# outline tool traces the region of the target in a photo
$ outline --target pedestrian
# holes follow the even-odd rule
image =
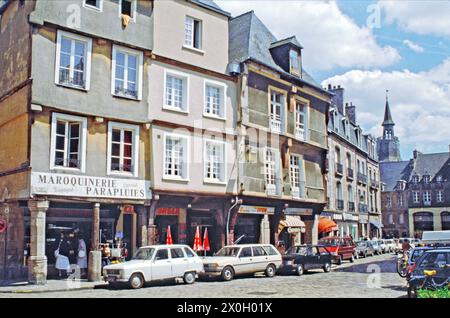
[[[64,276],[67,276],[67,274],[70,268],[70,264],[68,256],[69,254],[69,250],[67,242],[65,236],[63,232],[61,232],[60,236],[60,240],[56,249],[54,252],[54,255],[56,259],[55,266],[56,269],[58,269],[59,278],[62,278],[64,271]]]
[[[81,276],[85,276],[85,271],[87,267],[87,250],[85,241],[83,238],[82,232],[78,232],[78,243],[77,262],[77,266],[79,267]]]

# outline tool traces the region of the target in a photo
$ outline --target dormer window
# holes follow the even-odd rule
[[[438,175],[436,178],[436,182],[442,182],[443,180],[441,175]]]
[[[426,184],[430,183],[430,175],[425,175],[423,178],[424,183]]]
[[[299,51],[293,50],[291,49],[289,54],[290,66],[290,73],[299,76],[301,76],[301,58],[299,53],[297,52]]]
[[[413,184],[417,184],[419,181],[419,176],[418,175],[414,175],[412,178],[412,182]]]

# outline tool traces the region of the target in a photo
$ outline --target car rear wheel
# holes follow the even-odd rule
[[[329,272],[331,271],[331,263],[325,263],[325,265],[323,267],[324,272],[328,273]]]
[[[273,264],[269,264],[266,269],[265,271],[265,275],[268,277],[274,277],[276,272],[276,268]]]
[[[133,273],[129,280],[129,286],[133,289],[140,289],[144,284],[144,280],[143,276],[139,273]]]
[[[304,268],[303,264],[298,264],[296,270],[297,275],[300,276],[304,274]]]
[[[195,282],[196,276],[194,272],[188,272],[184,274],[183,280],[185,284],[193,284]]]
[[[234,277],[234,271],[230,266],[227,266],[222,270],[222,274],[221,275],[223,280],[225,281],[229,281],[233,279]]]

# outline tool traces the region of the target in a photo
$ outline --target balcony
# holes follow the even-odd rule
[[[360,213],[366,213],[368,212],[368,208],[367,204],[365,204],[359,203],[358,205],[358,209]]]
[[[347,179],[353,180],[354,178],[354,170],[350,168],[348,168],[347,171]]]
[[[295,138],[302,141],[306,141],[306,133],[304,129],[305,128],[296,127],[295,132]]]
[[[357,177],[357,181],[362,184],[367,185],[367,175],[363,174],[359,172],[358,171]]]
[[[335,175],[338,176],[343,176],[343,165],[339,163],[336,163],[335,168]]]
[[[336,202],[336,206],[337,210],[343,210],[344,208],[344,200],[337,199]]]
[[[348,209],[350,212],[354,212],[355,210],[355,203],[353,202],[348,202]]]
[[[375,180],[371,179],[370,183],[370,187],[373,189],[378,189],[379,187],[379,182]]]
[[[281,133],[281,125],[282,127],[281,117],[278,115],[271,115],[271,132],[280,133]]]

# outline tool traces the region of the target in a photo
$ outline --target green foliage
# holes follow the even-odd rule
[[[417,294],[418,298],[450,298],[450,290],[448,287],[444,287],[446,288],[439,289],[435,291],[422,289],[417,291]]]

